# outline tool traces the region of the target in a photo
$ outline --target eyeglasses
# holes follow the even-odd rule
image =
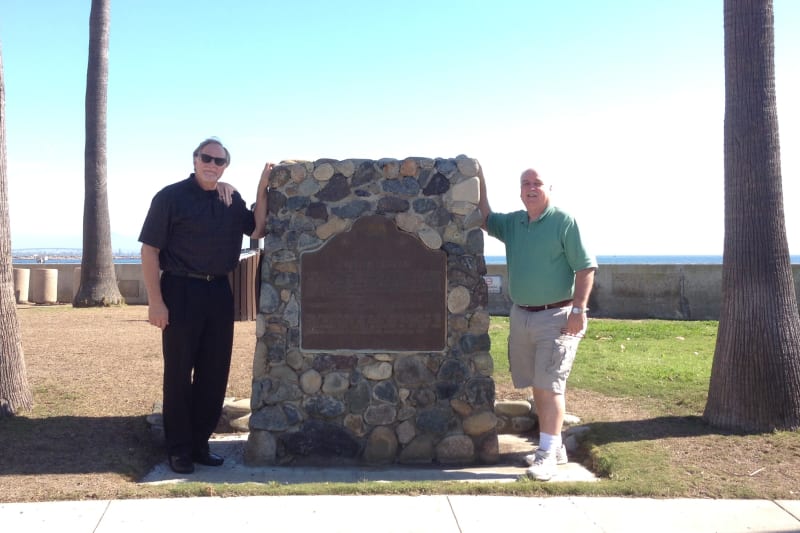
[[[203,163],[209,163],[213,160],[214,164],[217,166],[223,166],[227,163],[227,159],[224,157],[214,157],[210,155],[203,153],[198,154],[200,158]]]

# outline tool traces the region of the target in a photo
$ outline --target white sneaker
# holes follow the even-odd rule
[[[526,474],[533,479],[541,481],[548,481],[554,476],[557,468],[556,455],[556,451],[552,450],[547,452],[538,448],[534,455],[534,460],[531,466],[526,470]]]
[[[568,458],[566,448],[563,444],[555,452],[556,460],[556,464],[561,465],[568,463]],[[530,466],[534,464],[536,457],[535,453],[524,457],[525,462]]]

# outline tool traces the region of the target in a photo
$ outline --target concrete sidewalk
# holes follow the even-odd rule
[[[668,500],[578,497],[442,496],[391,496],[304,496],[161,499],[0,504],[0,524],[4,533],[68,532],[73,533],[149,533],[189,531],[261,531],[388,532],[484,533],[488,531],[547,531],[593,533],[646,532],[800,532],[800,501],[734,500]]]

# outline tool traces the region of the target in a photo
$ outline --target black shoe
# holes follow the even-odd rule
[[[202,451],[198,452],[194,452],[192,455],[192,460],[196,463],[208,466],[219,466],[223,464],[224,460],[222,456],[215,454],[209,451]]]
[[[185,454],[180,454],[178,455],[170,455],[168,459],[170,467],[175,473],[184,474],[190,474],[194,472],[194,466],[189,456]]]

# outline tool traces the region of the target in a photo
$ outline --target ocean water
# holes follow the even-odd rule
[[[597,255],[598,264],[717,264],[722,264],[722,255]],[[80,264],[81,260],[79,256],[72,255],[68,257],[58,256],[48,256],[45,263],[69,264],[75,263]],[[142,262],[138,256],[115,257],[115,263],[122,264],[130,263],[135,264]],[[504,255],[485,256],[486,264],[505,264],[506,260]],[[23,257],[13,257],[13,264],[33,264],[40,262],[29,256]],[[791,264],[800,264],[800,255],[791,255]]]
[[[599,265],[608,264],[717,264],[722,264],[723,255],[598,255],[597,260]],[[505,256],[485,256],[486,264],[505,264],[506,260]],[[800,264],[800,255],[791,255],[791,264]]]

